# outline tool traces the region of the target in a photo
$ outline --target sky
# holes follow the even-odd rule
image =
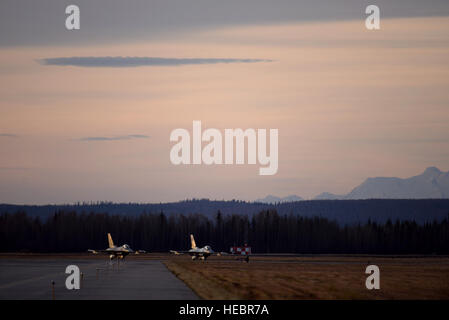
[[[310,199],[322,192],[345,194],[369,177],[385,176],[408,177],[421,173],[426,167],[433,166],[449,171],[449,3],[445,1],[376,1],[381,11],[381,30],[369,31],[365,27],[367,1],[210,1],[126,1],[83,1],[6,1],[0,2],[0,203],[43,204],[85,201],[160,202],[197,198],[254,200],[269,194],[284,196],[293,194]],[[216,128],[223,132],[227,128],[279,129],[279,169],[274,176],[259,176],[259,165],[173,165],[170,161],[170,132],[179,127],[192,132],[193,120],[200,120],[204,128]],[[71,3],[80,5],[81,30],[65,30],[65,7]]]

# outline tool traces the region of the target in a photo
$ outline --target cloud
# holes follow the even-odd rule
[[[0,133],[0,137],[4,137],[15,138],[19,137],[19,136],[15,134],[5,133]]]
[[[140,139],[146,139],[150,137],[146,135],[135,134],[131,135],[127,135],[110,137],[99,136],[93,137],[86,137],[79,139],[82,141],[114,141],[121,140]]]
[[[74,32],[68,32],[64,26],[64,11],[69,1],[53,0],[40,1],[38,6],[36,0],[0,0],[0,46],[56,45],[69,47],[93,44],[140,42],[147,43],[160,40],[184,40],[192,34],[215,29],[246,25],[277,25],[292,22],[313,22],[351,20],[359,21],[365,17],[364,9],[368,1],[352,0],[331,1],[327,0],[280,0],[276,1],[260,0],[216,0],[198,1],[175,0],[167,1],[155,0],[151,1],[133,0],[122,1],[100,0],[80,0],[71,2],[78,4],[81,9],[81,29]],[[449,1],[445,0],[424,1],[420,0],[393,1],[389,0],[372,1],[381,8],[381,18],[407,17],[449,16]]]
[[[46,58],[37,61],[44,65],[67,66],[90,67],[129,67],[152,66],[172,66],[191,65],[227,63],[245,63],[270,62],[273,60],[257,59],[235,59],[213,58],[172,58],[150,57],[59,57],[57,58]]]

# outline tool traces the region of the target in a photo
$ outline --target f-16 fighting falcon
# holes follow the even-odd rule
[[[119,259],[124,259],[128,254],[133,253],[134,253],[134,249],[133,251],[128,244],[123,244],[123,245],[119,247],[115,246],[110,233],[107,234],[108,238],[108,242],[109,246],[107,249],[103,250],[95,250],[89,249],[88,252],[90,252],[94,254],[102,253],[106,254],[110,254],[109,255],[111,262],[114,258]]]
[[[197,259],[206,260],[210,255],[215,254],[219,255],[222,253],[216,253],[212,250],[211,246],[207,245],[201,248],[198,248],[194,239],[194,235],[190,234],[191,245],[191,249],[187,251],[184,251],[170,250],[170,252],[176,255],[187,254],[191,255],[193,260]]]

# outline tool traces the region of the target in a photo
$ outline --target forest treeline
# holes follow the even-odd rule
[[[183,215],[143,214],[136,216],[112,215],[105,213],[82,213],[58,211],[43,221],[38,217],[30,217],[24,212],[0,214],[0,252],[84,252],[88,249],[105,249],[107,245],[107,232],[111,233],[116,245],[128,244],[134,249],[141,249],[153,252],[165,252],[171,249],[186,250],[190,247],[189,234],[194,234],[198,246],[211,245],[215,251],[229,251],[230,246],[248,243],[255,253],[356,253],[383,254],[449,254],[449,216],[442,220],[418,225],[415,221],[388,221],[381,224],[369,221],[363,224],[341,226],[337,222],[318,217],[303,217],[291,214],[280,215],[274,210],[265,210],[250,217],[243,215],[224,215],[219,211],[211,218],[198,214]]]
[[[319,216],[337,222],[342,225],[347,224],[365,224],[370,220],[385,224],[389,219],[393,221],[400,220],[412,220],[420,224],[436,220],[440,221],[446,217],[449,212],[449,199],[381,199],[359,200],[313,200],[271,204],[233,200],[229,201],[215,201],[207,199],[193,199],[183,201],[167,203],[122,203],[100,202],[57,205],[20,205],[0,204],[0,213],[24,211],[30,216],[39,217],[44,220],[51,216],[57,211],[76,212],[80,213],[85,212],[117,214],[128,216],[139,216],[143,213],[158,213],[163,212],[167,217],[173,215],[199,213],[213,220],[218,210],[224,215],[240,214],[251,217],[259,212],[269,210],[276,210],[279,215],[293,214],[304,217],[312,217]]]

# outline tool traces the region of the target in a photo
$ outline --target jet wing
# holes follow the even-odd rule
[[[107,254],[112,254],[123,253],[127,251],[119,250],[98,250],[88,249],[87,251],[93,254],[100,254],[98,253]]]
[[[119,251],[115,251],[99,250],[89,249],[87,250],[89,253],[96,254],[114,254],[112,253],[117,252]]]
[[[170,250],[169,252],[175,255],[189,254],[192,252],[186,251]]]
[[[171,253],[175,255],[181,255],[185,254],[194,255],[202,255],[208,252],[200,251],[192,251],[188,250],[184,251],[172,250],[170,250],[170,254]],[[214,253],[210,253],[208,254],[212,254]]]
[[[185,254],[194,255],[198,255],[200,256],[206,254],[218,256],[224,255],[228,255],[228,253],[226,252],[213,252],[195,251],[188,251],[190,250],[185,251],[171,250],[169,252],[175,255],[181,255]]]

